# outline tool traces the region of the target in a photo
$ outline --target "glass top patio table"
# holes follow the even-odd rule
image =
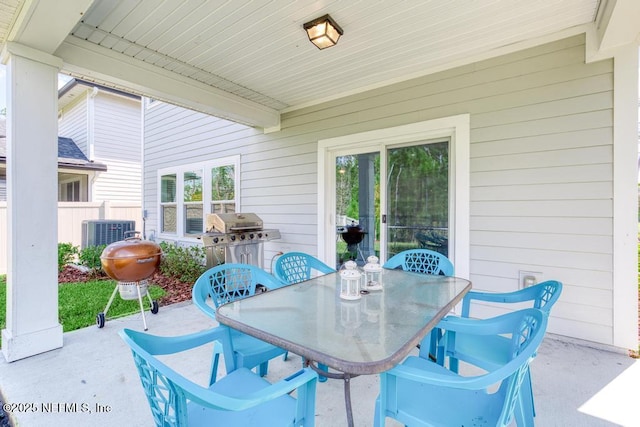
[[[340,299],[341,278],[339,272],[329,274],[225,304],[217,309],[216,318],[221,323],[302,356],[311,361],[328,366],[343,373],[353,376],[383,372],[398,364],[421,340],[463,297],[471,288],[471,282],[462,278],[427,275],[399,270],[384,269],[381,278],[383,290],[371,291],[354,301]]]

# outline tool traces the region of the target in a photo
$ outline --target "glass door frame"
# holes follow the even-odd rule
[[[338,156],[372,152],[376,151],[380,153],[380,164],[381,174],[386,175],[387,160],[385,151],[392,146],[404,146],[436,139],[448,138],[450,142],[449,153],[450,159],[449,230],[450,248],[449,257],[454,263],[456,276],[469,279],[469,202],[470,198],[469,177],[470,116],[465,114],[443,118],[327,139],[318,141],[318,256],[329,265],[335,265],[336,244],[335,191],[336,187],[335,174],[335,160]],[[386,212],[386,183],[381,175],[381,202],[380,206],[381,212]],[[381,241],[386,242],[386,227],[381,227]],[[381,261],[386,260],[386,249],[381,246]]]
[[[332,166],[328,165],[329,168],[333,167],[333,174],[326,173],[330,183],[327,195],[332,194],[331,198],[333,223],[333,229],[336,229],[336,176],[335,172],[336,158],[344,156],[376,153],[380,155],[380,168],[385,163],[386,153],[383,145],[377,144],[378,145],[365,144],[363,145],[344,147],[330,150],[329,156]],[[331,260],[327,264],[333,267],[336,265],[337,242],[338,238],[336,233],[336,238],[332,241],[333,245],[333,259],[327,257],[327,260]],[[384,183],[380,182],[380,211],[384,212],[383,207],[385,202],[385,198],[382,193],[386,188]],[[385,241],[386,236],[384,227],[380,227],[380,242]],[[385,259],[384,251],[387,249],[380,246],[380,260]],[[382,181],[384,175],[383,170],[380,171]],[[372,254],[364,254],[365,259]],[[327,250],[331,250],[329,247]]]

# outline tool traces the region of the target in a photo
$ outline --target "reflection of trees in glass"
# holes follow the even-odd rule
[[[417,246],[416,236],[426,231],[442,233],[442,247],[446,249],[446,243],[449,213],[448,202],[449,149],[447,141],[442,142],[390,149],[387,154],[388,171],[387,178],[388,204],[387,220],[389,227],[388,242],[392,245],[396,244]],[[344,156],[336,158],[336,214],[358,219],[362,219],[371,213],[361,210],[365,207],[359,205],[359,185],[373,185],[373,204],[374,218],[366,217],[367,221],[372,221],[376,229],[368,229],[369,234],[375,232],[375,239],[379,238],[380,214],[380,166],[379,155],[372,153],[358,155]],[[373,182],[359,182],[367,175],[358,173],[360,168],[369,167],[371,160],[374,166]]]
[[[176,178],[177,180],[175,173],[170,175],[163,175],[161,178],[161,203],[174,202],[176,201]]]
[[[233,164],[224,166],[212,168],[211,175],[212,200],[216,201],[227,200],[233,200],[235,197],[235,174]]]
[[[351,218],[358,218],[358,173],[357,160],[356,156],[343,156],[336,159],[336,211],[337,215],[344,215]]]
[[[389,224],[394,225],[426,227],[424,226],[446,227],[448,222],[448,142],[437,143],[389,150],[388,155],[389,171],[388,175],[389,209]]]
[[[360,214],[358,193],[360,184],[359,179],[359,156],[353,155],[338,157],[336,160],[336,211],[337,215],[345,215],[348,217],[358,219]],[[376,214],[376,220],[378,220],[379,204],[379,155],[374,154],[374,172],[375,178],[374,189],[375,199],[374,203]],[[373,154],[367,154],[362,157],[370,156]]]
[[[194,202],[203,200],[202,195],[202,171],[190,171],[184,173],[184,202]]]
[[[379,235],[380,211],[380,158],[379,153],[367,153],[367,154],[343,156],[336,159],[336,211],[337,215],[344,215],[350,218],[359,219],[361,215],[368,215],[368,212],[361,212],[359,196],[359,189],[360,185],[368,185],[359,181],[359,167],[367,167],[367,163],[371,161],[374,167],[373,178],[374,182],[368,184],[373,186],[373,211],[376,218],[371,218],[375,227],[375,233],[376,239]]]
[[[177,174],[171,174],[161,176],[161,210],[162,232],[175,233],[177,229],[177,222],[176,218],[177,212],[176,198],[177,180]]]

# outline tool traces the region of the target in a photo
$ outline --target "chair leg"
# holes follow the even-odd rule
[[[451,372],[458,373],[459,367],[459,360],[451,355],[452,352],[455,352],[456,340],[456,331],[448,331],[447,333],[446,342],[444,346],[440,346],[439,353],[442,352],[442,355],[438,354],[438,359],[439,361],[441,356],[444,364],[444,356],[445,358],[444,349],[445,345],[449,350],[447,351],[449,354],[449,369]]]
[[[528,368],[523,380],[518,398],[518,403],[515,412],[517,427],[526,427],[535,425],[534,419],[535,415],[535,411],[530,372]]]
[[[328,372],[328,366],[321,364],[318,365],[318,366],[320,370],[327,372]],[[325,382],[327,381],[327,377],[319,375],[318,381],[321,382]]]
[[[449,359],[449,370],[455,373],[458,373],[459,367],[459,362],[457,358],[451,357]]]
[[[374,418],[373,427],[379,427],[381,426],[380,415],[380,396],[376,401],[374,414]]]
[[[533,417],[537,416],[536,415],[532,385],[531,374],[530,367],[528,367],[527,370],[526,376],[524,380],[528,383],[528,387],[527,387],[529,395],[530,401],[532,418]]]
[[[442,332],[440,328],[436,328],[431,331],[429,338],[429,346],[427,352],[424,339],[418,346],[419,350],[419,357],[430,360],[434,362],[438,362],[437,353],[439,344],[442,337]]]
[[[213,385],[216,381],[217,377],[217,372],[219,360],[219,353],[215,353],[213,356],[212,361],[210,375],[209,386]]]
[[[259,376],[262,377],[266,376],[268,371],[268,361],[266,362],[264,362],[259,365],[258,370]]]

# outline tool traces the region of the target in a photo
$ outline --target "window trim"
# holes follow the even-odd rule
[[[58,193],[57,197],[58,201],[69,202],[86,202],[90,200],[90,179],[89,174],[73,172],[68,172],[59,170],[58,173],[58,186],[57,184]],[[63,185],[78,183],[79,200],[61,200],[63,192]],[[59,179],[62,174],[67,175],[66,179]],[[65,194],[66,197],[69,194]]]
[[[184,201],[184,173],[190,171],[201,170],[203,174],[203,200],[201,201],[203,209],[203,216],[211,212],[212,199],[211,196],[211,169],[217,167],[226,166],[230,165],[234,167],[234,174],[235,186],[234,190],[235,198],[231,201],[235,203],[236,212],[240,212],[240,155],[219,158],[204,162],[199,162],[157,169],[157,206],[156,210],[158,220],[157,225],[159,238],[176,239],[188,241],[197,241],[197,236],[185,234],[185,222],[184,213],[186,205]],[[162,229],[162,209],[161,196],[162,188],[161,183],[162,176],[176,174],[176,233],[164,232]]]

